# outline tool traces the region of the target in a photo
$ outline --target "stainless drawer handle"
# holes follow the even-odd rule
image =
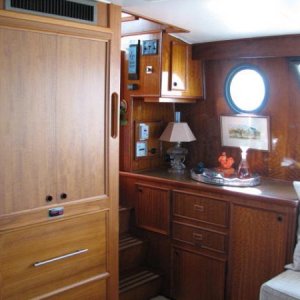
[[[44,265],[60,260],[70,257],[78,255],[84,253],[88,251],[88,249],[80,249],[82,250],[77,250],[75,251],[61,256],[55,257],[51,259],[38,262],[34,263],[33,266],[35,267],[39,267],[43,265]]]
[[[194,210],[202,212],[204,211],[204,206],[196,204],[194,204]]]

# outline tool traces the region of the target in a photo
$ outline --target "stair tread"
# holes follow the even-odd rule
[[[149,270],[142,270],[132,274],[123,277],[123,278],[120,279],[120,293],[125,292],[138,286],[140,286],[149,282],[160,278],[160,274],[153,272]]]
[[[119,242],[119,250],[123,250],[128,248],[131,247],[143,244],[144,242],[144,241],[134,236],[127,234],[122,236],[121,235]]]
[[[130,207],[119,206],[119,211],[129,211],[133,209]]]

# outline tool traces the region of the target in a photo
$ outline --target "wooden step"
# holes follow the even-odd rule
[[[121,235],[125,233],[129,232],[130,215],[131,215],[132,208],[124,207],[120,207],[119,210],[119,234]]]
[[[119,260],[120,264],[119,267],[120,273],[121,275],[126,272],[133,269],[137,269],[139,267],[143,266],[145,260],[147,248],[146,242],[131,235],[127,234],[128,235],[123,235],[120,237],[119,246]]]
[[[147,300],[158,295],[161,287],[161,276],[154,272],[147,270],[141,270],[132,274],[120,278],[120,300],[134,300],[132,299],[141,300]]]

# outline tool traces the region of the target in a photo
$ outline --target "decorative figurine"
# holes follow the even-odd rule
[[[219,156],[218,161],[220,164],[219,168],[218,169],[219,171],[224,173],[224,176],[229,176],[233,174],[234,174],[235,171],[233,167],[232,166],[234,163],[234,159],[231,157],[227,157],[226,152],[221,152],[223,153]]]

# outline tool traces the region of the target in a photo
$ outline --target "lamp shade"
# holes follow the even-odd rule
[[[186,122],[169,122],[167,126],[162,134],[159,139],[163,141],[174,142],[189,142],[197,140]]]

